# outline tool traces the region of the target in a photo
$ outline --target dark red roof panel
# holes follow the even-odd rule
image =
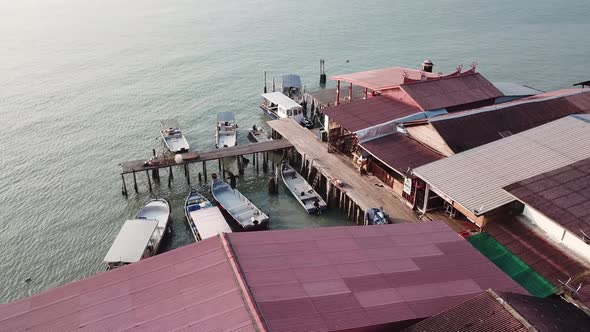
[[[507,217],[487,223],[485,230],[491,235],[500,243],[555,286],[560,287],[561,285],[560,281],[566,281],[571,277],[574,285],[590,283],[590,276],[583,277],[582,274],[588,271],[588,267],[576,259],[570,254],[565,253],[558,248],[555,244],[551,243],[530,228],[526,226],[514,217]],[[590,308],[590,288],[586,287],[582,287],[576,297],[580,301]]]
[[[442,156],[411,138],[400,133],[394,133],[389,135],[363,143],[360,146],[382,162],[394,169],[403,174],[409,167],[413,168],[418,167],[442,158]]]
[[[364,227],[340,227],[228,234],[229,241],[260,311],[271,331],[340,331],[397,328],[417,319],[423,319],[457,304],[490,287],[521,292],[525,291],[445,224],[440,222],[426,222]]]
[[[334,121],[349,131],[354,132],[391,121],[409,116],[421,112],[421,110],[394,100],[384,96],[377,96],[366,99],[354,101],[350,103],[343,103],[337,106],[328,108],[323,111],[329,117],[330,121]]]
[[[513,102],[495,105],[458,113],[452,113],[432,118],[430,122],[452,150],[457,153],[498,140],[506,135],[515,134],[575,113],[584,113],[589,111],[590,99],[590,89],[584,91],[580,89],[551,92],[521,99]]]
[[[403,330],[405,332],[419,331],[423,332],[438,331],[442,332],[469,331],[529,331],[524,324],[529,324],[541,331],[553,332],[578,330],[583,326],[590,326],[590,317],[572,305],[558,298],[540,298],[519,294],[503,292],[495,292],[488,290],[466,301]]]
[[[504,95],[495,86],[479,73],[475,73],[468,75],[462,75],[434,80],[427,80],[401,85],[401,89],[405,92],[425,111],[445,108],[473,103],[486,100],[493,100]]]
[[[254,324],[244,302],[242,292],[235,280],[235,276],[219,237],[216,237],[85,279],[56,288],[12,303],[0,305],[0,330],[5,331],[72,331],[76,330],[101,331],[141,330],[166,331],[198,328],[204,331],[255,331]]]
[[[585,234],[590,235],[590,158],[588,158],[567,166],[512,184],[503,188],[523,202],[562,226],[580,238]]]

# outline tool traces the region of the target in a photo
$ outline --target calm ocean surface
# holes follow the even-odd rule
[[[491,80],[523,83],[545,90],[571,86],[575,82],[589,79],[590,24],[587,19],[590,0],[530,0],[510,1],[452,0],[430,1],[401,0],[351,1],[263,1],[141,0],[72,0],[16,1],[0,0],[0,283],[0,302],[12,300],[97,273],[103,269],[102,260],[125,219],[130,219],[149,196],[144,177],[140,177],[140,194],[121,197],[120,161],[147,157],[158,144],[158,119],[177,117],[193,147],[200,149],[214,148],[214,121],[217,111],[234,111],[241,128],[239,143],[247,143],[246,128],[266,120],[258,108],[263,69],[278,74],[291,72],[301,74],[308,90],[317,89],[319,58],[325,58],[328,75],[389,66],[417,67],[426,57],[436,62],[435,70],[449,72],[461,63],[479,62],[478,70]],[[239,183],[240,190],[271,215],[271,228],[277,229],[349,224],[335,211],[319,217],[308,217],[283,188],[278,198],[266,195],[268,175],[257,175],[250,166]],[[182,215],[182,203],[188,188],[180,172],[169,190],[164,181],[155,193],[172,201],[174,239],[166,245],[169,249],[194,242]],[[192,170],[193,177],[201,170],[196,165]]]

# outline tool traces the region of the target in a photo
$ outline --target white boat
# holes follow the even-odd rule
[[[273,140],[264,128],[258,128],[255,124],[249,131],[249,136],[256,142],[263,142]]]
[[[217,115],[216,138],[216,148],[220,148],[236,146],[237,142],[237,126],[235,122],[234,114],[231,112],[219,112]]]
[[[269,217],[259,209],[236,189],[232,189],[230,185],[221,179],[217,178],[216,174],[213,174],[212,178],[211,191],[215,199],[218,203],[221,209],[225,210],[240,227],[245,230],[249,230],[268,229]]]
[[[111,269],[137,262],[142,259],[156,255],[158,251],[160,244],[166,233],[170,216],[170,208],[168,202],[163,199],[155,199],[147,202],[139,211],[136,215],[135,219],[126,221],[103,261],[107,264],[107,269]]]
[[[292,74],[288,74],[286,75],[282,75],[281,85],[280,88],[282,93],[299,104],[302,104],[304,100],[303,91],[302,92],[303,86],[299,75]]]
[[[212,205],[210,201],[198,192],[195,188],[192,188],[185,202],[185,214],[187,221],[195,239],[197,242],[224,233],[231,233],[232,231],[218,207]]]
[[[282,93],[280,92],[272,92],[268,93],[262,94],[263,101],[261,107],[265,113],[274,119],[286,118],[290,118],[294,120],[298,123],[300,123],[304,120],[303,108],[302,106]]]
[[[180,130],[180,126],[176,119],[168,119],[166,120],[161,120],[161,136],[163,141],[165,145],[168,150],[174,153],[179,153],[188,152],[189,148],[189,144],[188,142]]]
[[[302,176],[292,167],[286,163],[283,163],[281,173],[283,181],[286,186],[308,213],[319,213],[322,211],[327,209],[327,204],[322,198]]]

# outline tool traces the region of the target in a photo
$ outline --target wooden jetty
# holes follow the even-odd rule
[[[266,162],[268,161],[267,152],[287,149],[292,148],[292,144],[288,140],[279,139],[230,147],[222,149],[218,149],[206,151],[199,151],[173,155],[169,157],[154,159],[148,164],[146,159],[128,161],[121,163],[122,191],[123,195],[128,195],[125,179],[125,174],[133,174],[134,188],[138,193],[137,178],[137,173],[145,172],[148,181],[148,185],[151,192],[152,186],[150,176],[150,170],[153,178],[159,178],[159,170],[168,168],[169,174],[169,185],[172,178],[173,178],[172,167],[179,166],[183,166],[187,181],[190,185],[189,164],[201,162],[203,174],[205,181],[207,177],[206,162],[213,160],[218,160],[219,170],[222,175],[224,175],[223,159],[228,158],[241,156],[252,155],[253,166],[258,170],[260,163],[258,154],[263,153],[263,169],[267,167]],[[242,173],[242,158],[237,158],[238,168]],[[183,159],[179,162],[174,158],[180,155]],[[199,180],[202,176],[199,172]]]
[[[302,174],[307,174],[309,178],[313,178],[313,173],[320,174],[322,179],[321,183],[325,185],[326,200],[331,207],[336,205],[352,220],[359,224],[364,224],[364,213],[368,208],[381,207],[393,220],[400,219],[414,221],[419,221],[418,216],[388,187],[383,185],[379,179],[371,175],[362,175],[353,168],[352,162],[348,157],[338,154],[328,152],[327,143],[318,140],[314,134],[288,118],[267,122],[273,130],[272,135],[274,139],[281,137],[289,141],[297,151],[301,160]],[[342,181],[343,185],[340,187],[335,184],[336,180]],[[317,179],[309,182],[317,183]]]

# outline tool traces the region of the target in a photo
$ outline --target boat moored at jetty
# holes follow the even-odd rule
[[[280,92],[272,92],[268,93],[262,94],[263,101],[261,107],[264,112],[270,117],[274,119],[286,118],[290,118],[294,120],[299,124],[304,119],[303,108],[300,104],[291,99]]]
[[[190,192],[187,197],[185,203],[185,216],[194,237],[197,242],[223,233],[231,233],[232,231],[218,207],[212,205],[210,201],[201,194],[195,189],[195,188],[191,188]]]
[[[228,183],[217,177],[214,173],[212,176],[211,192],[221,208],[226,211],[239,226],[245,230],[253,230],[268,229],[269,217],[259,209],[242,194],[237,189],[233,189]]]
[[[281,175],[285,185],[297,200],[309,214],[318,213],[327,209],[327,204],[322,198],[302,176],[292,167],[283,161],[281,171]]]
[[[272,139],[265,129],[261,127],[260,128],[255,125],[253,125],[253,126],[249,131],[249,136],[256,142],[263,142],[272,140]]]
[[[217,115],[217,121],[215,137],[216,139],[216,148],[220,148],[236,146],[237,142],[237,126],[233,112],[219,112]]]
[[[300,76],[293,74],[285,74],[287,75],[282,75],[280,88],[282,93],[286,96],[293,100],[297,103],[301,105],[304,100],[303,91],[303,87]]]
[[[133,220],[126,221],[114,242],[104,259],[108,269],[112,269],[129,264],[134,263],[142,259],[156,255],[162,240],[166,233],[170,216],[170,208],[168,202],[163,199],[154,199],[147,202],[138,212]]]
[[[163,142],[168,150],[174,153],[181,153],[188,152],[189,148],[189,144],[180,129],[180,126],[176,119],[169,119],[165,120],[161,120],[161,131],[160,131]]]

